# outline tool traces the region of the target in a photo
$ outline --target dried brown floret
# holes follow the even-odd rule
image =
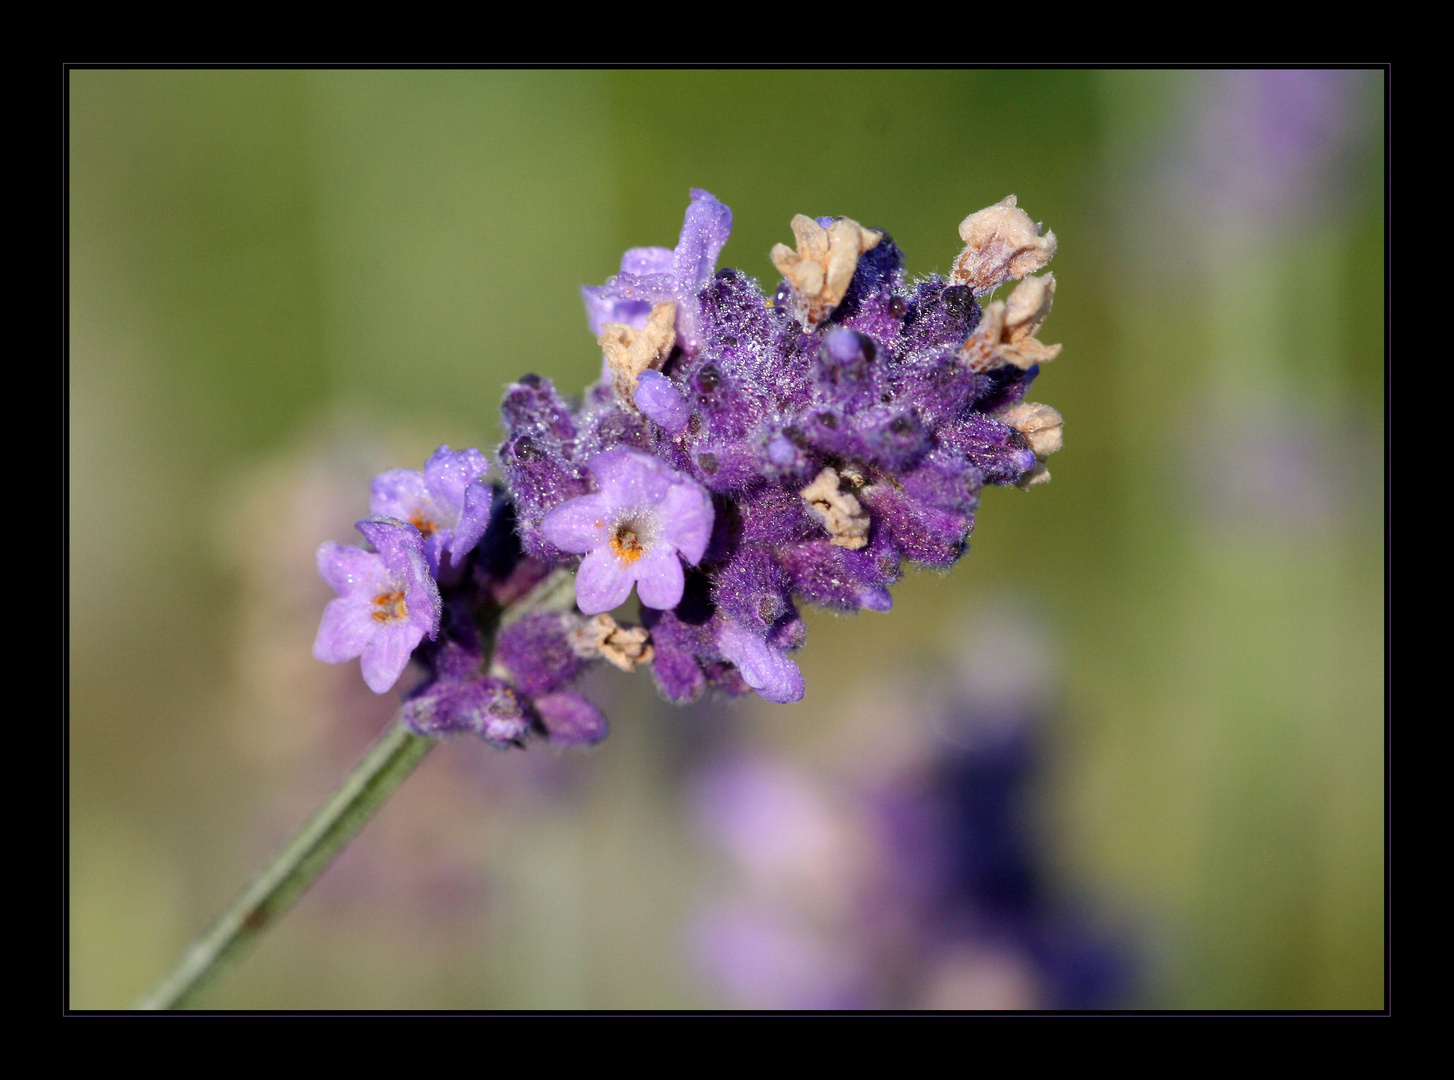
[[[813,219],[804,215],[796,215],[790,224],[798,245],[796,251],[779,242],[770,253],[774,265],[793,288],[794,315],[805,328],[812,329],[830,314],[842,300],[852,279],[860,255],[876,247],[884,235],[878,230],[866,229],[850,218],[838,218],[826,229]]]
[[[956,259],[950,275],[951,285],[967,285],[978,298],[987,295],[1006,280],[1023,278],[1042,269],[1053,258],[1057,243],[1053,231],[1040,236],[1039,227],[1017,204],[1016,196],[1010,195],[1000,202],[968,216],[960,224],[959,233],[966,246]]]
[[[1024,369],[1053,360],[1061,352],[1061,344],[1046,345],[1034,337],[1051,311],[1055,287],[1054,275],[1048,273],[1040,277],[1027,278],[1017,286],[1006,301],[995,301],[985,306],[978,325],[961,350],[961,356],[973,370],[982,372],[1008,364]]]
[[[675,324],[676,304],[668,300],[653,307],[645,327],[639,331],[622,323],[606,323],[598,340],[612,374],[614,389],[623,401],[631,404],[638,377],[647,369],[660,369],[676,342]]]
[[[859,549],[867,545],[870,518],[855,495],[841,488],[839,475],[832,467],[825,467],[812,483],[801,490],[800,494],[811,512],[818,518],[830,535],[830,544],[851,549]]]
[[[638,666],[652,661],[654,654],[649,633],[644,627],[619,625],[609,614],[598,614],[584,622],[572,636],[572,645],[577,654],[589,659],[599,656],[621,670],[631,672]]]

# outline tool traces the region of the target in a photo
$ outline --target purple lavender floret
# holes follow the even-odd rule
[[[438,632],[441,610],[440,594],[425,561],[422,537],[415,526],[392,518],[377,518],[358,522],[356,526],[376,550],[372,552],[327,541],[317,551],[318,572],[340,596],[328,604],[314,644],[314,657],[333,664],[359,658],[365,683],[376,693],[383,694],[399,679],[413,651],[426,636],[433,638]]]
[[[468,559],[466,575],[443,586],[444,602],[437,639],[420,643],[414,654],[427,678],[411,692],[402,709],[402,722],[418,733],[432,737],[471,734],[499,749],[522,746],[539,737],[564,745],[586,745],[606,737],[606,719],[595,706],[567,689],[604,655],[589,633],[586,621],[574,613],[538,611],[519,618],[495,634],[492,649],[490,635],[481,632],[549,574],[549,567],[521,550],[512,508],[499,491],[493,492],[496,502],[487,531]]]
[[[599,453],[587,465],[599,491],[569,500],[545,516],[540,525],[542,536],[562,550],[585,555],[578,572],[576,590],[578,607],[587,615],[607,612],[625,602],[635,584],[643,606],[670,610],[681,601],[685,577],[681,558],[694,565],[701,559],[712,531],[713,507],[701,487],[649,454],[623,447]]]
[[[712,275],[719,254],[731,232],[732,212],[708,192],[694,188],[676,250],[652,247],[630,249],[623,255],[620,272],[600,287],[582,286],[591,333],[599,335],[607,323],[620,323],[640,331],[655,304],[668,301],[677,303],[676,328],[683,351],[695,352],[698,345],[697,295]]]
[[[410,522],[424,537],[424,553],[433,574],[439,576],[445,551],[449,553],[451,567],[458,567],[482,537],[489,522],[493,492],[481,479],[488,469],[488,461],[477,448],[454,452],[442,444],[426,463],[423,471],[395,468],[377,476],[372,483],[370,512]]]

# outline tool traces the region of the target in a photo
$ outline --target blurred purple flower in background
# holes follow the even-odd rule
[[[999,630],[975,635],[958,680],[942,679],[932,745],[891,767],[870,760],[836,776],[732,748],[710,759],[696,780],[694,803],[702,829],[729,858],[735,881],[697,911],[689,947],[704,976],[731,1005],[748,1008],[1101,1009],[1127,1004],[1136,967],[1128,942],[1104,931],[1084,901],[1063,898],[1047,884],[1048,866],[1033,828],[1031,792],[1043,760],[1044,727],[1051,714],[1045,642],[1012,609]]]
[[[1209,73],[1210,91],[1199,96],[1190,120],[1182,177],[1189,204],[1199,216],[1252,217],[1270,226],[1285,227],[1318,215],[1343,194],[1342,173],[1357,133],[1357,116],[1352,112],[1363,71],[1299,69],[1295,70],[1243,70]]]

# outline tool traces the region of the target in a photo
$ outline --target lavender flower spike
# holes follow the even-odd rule
[[[694,566],[704,555],[714,518],[711,500],[702,487],[653,456],[631,448],[617,447],[597,455],[586,464],[600,490],[568,500],[546,515],[539,525],[543,537],[563,551],[585,554],[576,579],[576,599],[581,612],[590,615],[608,612],[625,601],[635,583],[642,605],[658,609],[673,609],[681,600],[684,588],[684,572],[678,555]]]
[[[433,575],[439,577],[444,552],[449,551],[451,565],[457,568],[482,537],[488,525],[493,492],[481,479],[490,466],[478,448],[454,452],[446,445],[441,445],[425,464],[424,470],[393,469],[376,476],[371,487],[370,509],[373,514],[395,518],[412,524],[423,537],[423,552]]]
[[[316,659],[339,664],[360,656],[364,681],[376,694],[386,693],[398,679],[423,637],[437,635],[441,616],[441,597],[426,564],[421,534],[413,525],[391,518],[376,518],[358,522],[356,527],[377,550],[372,552],[327,541],[317,551],[318,572],[340,595],[327,606],[313,647]]]

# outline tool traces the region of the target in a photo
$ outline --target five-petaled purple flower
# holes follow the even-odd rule
[[[454,452],[443,444],[427,461],[423,471],[404,469],[388,470],[372,481],[370,508],[372,514],[391,517],[411,523],[423,536],[424,555],[434,576],[440,575],[444,552],[449,551],[451,567],[458,567],[483,536],[489,522],[493,491],[480,479],[488,469],[488,461],[477,448]]]
[[[576,579],[577,604],[588,615],[607,612],[625,602],[635,583],[642,604],[653,609],[672,609],[682,600],[685,576],[678,554],[693,566],[702,558],[711,534],[714,513],[710,499],[703,488],[650,454],[620,446],[597,455],[587,465],[600,490],[567,501],[545,516],[540,527],[544,536],[563,551],[585,555]]]
[[[375,553],[327,541],[317,550],[318,572],[340,595],[327,605],[314,645],[314,657],[333,664],[360,657],[364,681],[376,693],[382,694],[393,686],[408,663],[412,652],[427,634],[432,639],[439,629],[442,599],[425,561],[421,534],[413,525],[391,518],[376,518],[358,522],[356,527],[375,548]]]

